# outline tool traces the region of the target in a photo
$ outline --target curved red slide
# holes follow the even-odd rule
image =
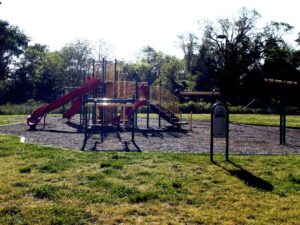
[[[92,78],[88,78],[86,83],[81,86],[78,88],[70,92],[66,95],[56,100],[49,104],[42,106],[38,108],[34,111],[32,113],[27,119],[27,123],[30,127],[34,129],[36,125],[37,125],[44,115],[56,109],[65,104],[74,98],[82,96],[85,93],[91,90],[101,83],[99,79]],[[76,105],[73,104],[73,105],[69,111],[70,111],[67,115],[67,116],[74,115],[77,111],[75,112],[76,108],[78,110],[80,106]],[[78,101],[78,99],[75,100]]]
[[[80,110],[82,98],[82,95],[78,96],[72,104],[72,105],[69,110],[64,113],[63,114],[63,118],[65,118],[69,120],[70,119]]]

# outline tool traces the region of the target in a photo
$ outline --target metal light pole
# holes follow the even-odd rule
[[[223,34],[224,35],[217,35],[216,39],[217,38],[218,39],[225,40],[225,47],[224,51],[225,49],[224,58],[224,72],[225,80],[226,80],[228,75],[227,66],[228,66],[227,63],[227,42],[228,44],[227,36]],[[224,98],[223,99],[224,101]]]
[[[225,60],[224,67],[224,71],[226,69],[227,55],[227,41],[228,43],[227,36],[225,35],[217,35],[217,39],[221,39],[221,40],[225,39],[225,49],[224,60]]]

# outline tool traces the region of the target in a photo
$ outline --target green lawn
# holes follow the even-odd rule
[[[27,119],[28,115],[0,115],[0,125],[12,124],[17,123],[25,123]],[[48,114],[47,117],[60,117],[63,115],[59,114]]]
[[[26,117],[28,116],[22,115],[0,115],[0,125],[9,124],[15,123],[24,122],[26,121]]]
[[[266,125],[279,126],[279,115],[254,114],[230,114],[230,122],[241,123],[260,125]],[[0,125],[21,122],[25,122],[27,116],[21,115],[0,115]],[[287,126],[294,127],[300,127],[300,115],[288,115],[287,118],[286,123],[287,121]],[[193,114],[192,116],[193,120],[208,121],[210,121],[210,114]],[[186,120],[188,119],[190,115],[188,114],[184,114],[183,113],[182,118]],[[150,118],[158,118],[157,114],[150,114]],[[140,119],[141,118],[146,118],[146,114],[139,114]],[[59,114],[49,114],[49,116],[62,116]]]
[[[231,162],[223,162],[223,156],[216,156],[216,164],[210,163],[208,155],[175,153],[124,153],[120,152],[108,153],[85,152],[73,151],[28,144],[21,144],[18,137],[0,134],[0,224],[141,224],[299,224],[300,218],[300,156],[231,156]]]
[[[274,115],[256,114],[231,114],[230,117],[230,121],[233,122],[244,123],[249,124],[266,125],[279,126],[279,115]],[[286,118],[286,125],[292,127],[300,127],[300,116],[298,115],[287,115]]]
[[[279,115],[259,114],[230,114],[230,118],[228,119],[232,122],[239,123],[251,124],[258,125],[266,125],[279,126]],[[300,115],[287,115],[286,120],[287,126],[294,127],[300,127]],[[192,116],[193,120],[211,121],[210,120],[210,114],[193,114]],[[183,118],[186,119],[190,118],[188,114],[183,114]]]

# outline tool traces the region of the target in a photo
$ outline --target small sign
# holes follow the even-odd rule
[[[227,113],[226,108],[222,105],[218,105],[214,108],[213,115],[213,137],[218,138],[226,138],[227,130],[227,122],[228,124],[227,117]]]
[[[225,152],[226,160],[229,160],[229,113],[228,109],[226,105],[221,103],[215,103],[212,108],[211,113],[211,123],[210,152],[210,158],[212,163],[213,161],[213,154],[214,142],[214,138],[225,138],[226,140],[226,148]]]

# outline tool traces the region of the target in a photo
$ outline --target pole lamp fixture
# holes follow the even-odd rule
[[[226,39],[228,37],[225,35],[217,35],[216,37],[219,39]]]

